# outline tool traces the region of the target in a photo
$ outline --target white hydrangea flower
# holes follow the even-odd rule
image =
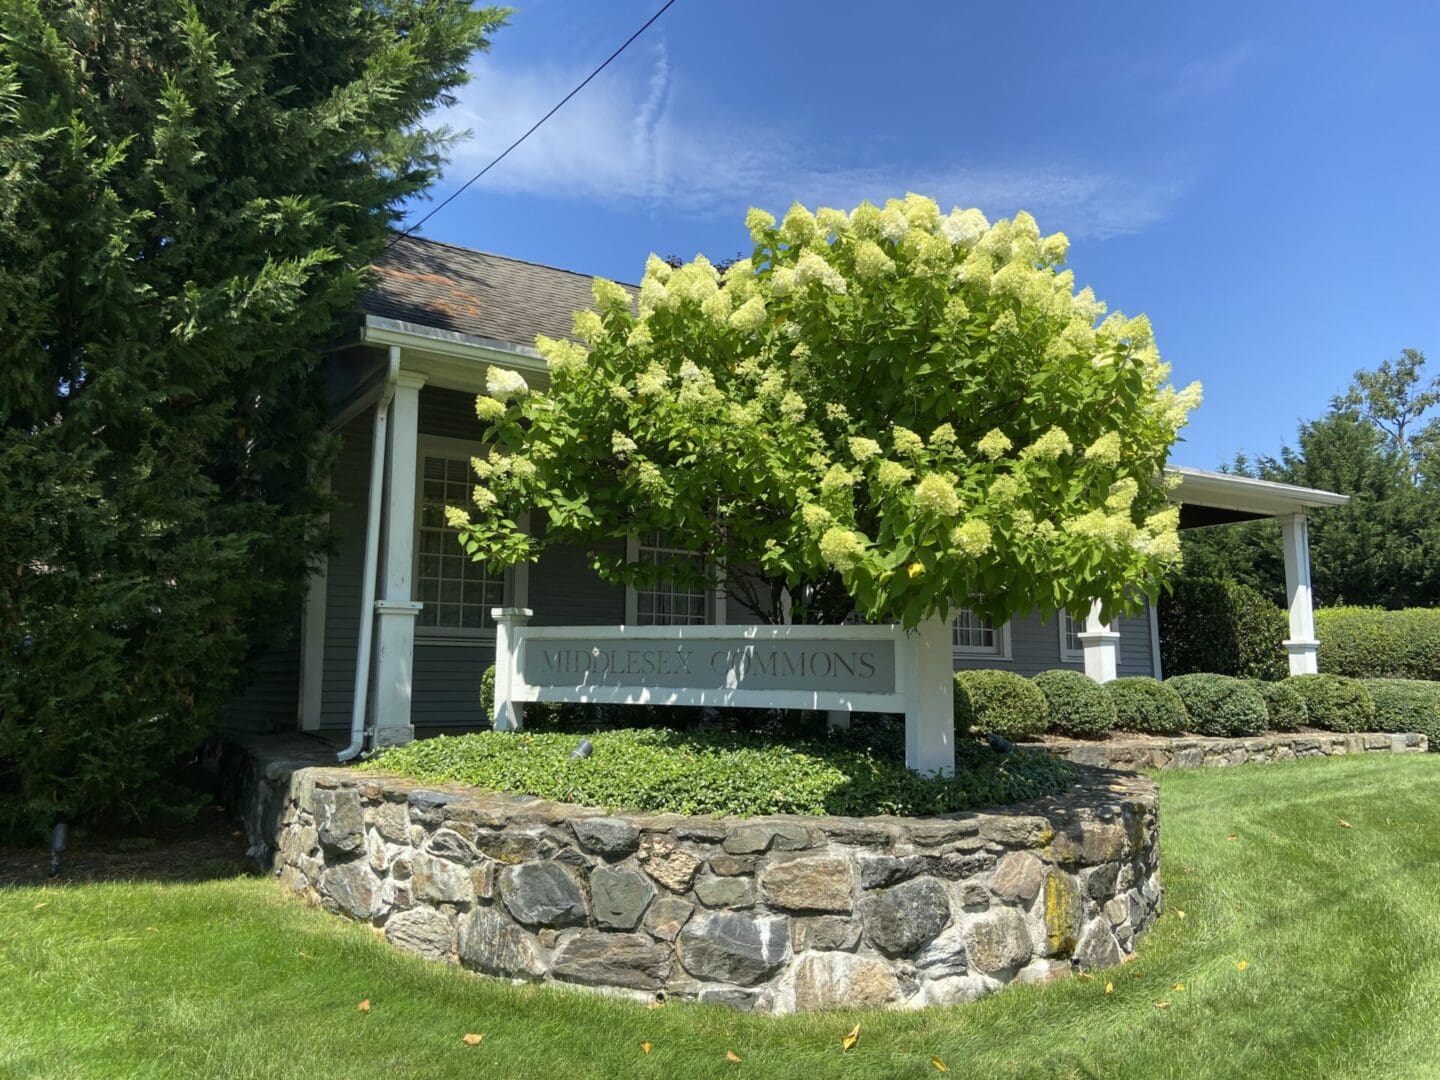
[[[448,527],[457,530],[463,530],[469,527],[471,523],[468,514],[460,507],[446,506],[444,512],[444,517]]]
[[[815,218],[808,209],[798,202],[794,202],[790,207],[780,225],[780,236],[785,243],[797,247],[804,246],[819,239],[819,232]]]
[[[813,533],[818,532],[832,524],[834,520],[830,512],[819,504],[809,503],[802,506],[801,512],[802,520],[806,528]]]
[[[794,283],[802,288],[812,282],[818,282],[834,292],[843,294],[848,290],[844,277],[821,255],[813,251],[806,251],[801,254],[794,267]]]
[[[1071,452],[1073,448],[1071,441],[1064,431],[1058,427],[1051,427],[1034,442],[1023,450],[1021,456],[1028,459],[1057,460],[1062,456]]]
[[[993,544],[991,527],[985,522],[977,519],[970,519],[951,530],[950,538],[953,545],[970,558],[976,558],[990,550]]]
[[[858,463],[863,463],[877,457],[881,452],[880,444],[876,440],[861,436],[848,437],[848,448],[853,459]]]
[[[992,460],[999,458],[1012,449],[1013,443],[1000,429],[992,429],[978,441],[977,448],[981,454]]]
[[[938,519],[946,519],[956,515],[960,508],[960,501],[952,482],[938,473],[931,473],[924,476],[915,489],[914,499],[916,508],[922,513]]]
[[[1095,440],[1084,452],[1084,458],[1102,467],[1113,467],[1119,464],[1122,450],[1121,440],[1119,434],[1115,432],[1107,432]]]
[[[592,343],[604,335],[604,326],[601,317],[595,310],[583,309],[575,312],[572,318],[572,331],[575,336]]]
[[[864,537],[854,531],[838,526],[829,529],[822,537],[819,544],[820,554],[829,565],[842,572],[853,570],[860,563],[864,556],[866,543]]]
[[[966,247],[971,246],[987,232],[990,226],[984,214],[976,208],[961,210],[957,206],[941,221],[941,233],[951,244]]]
[[[500,401],[524,397],[529,391],[528,383],[518,371],[491,366],[486,371],[486,392],[490,397]]]
[[[644,277],[657,279],[662,284],[667,281],[673,272],[673,268],[656,254],[652,253],[647,258],[645,266]]]
[[[874,240],[864,240],[856,247],[854,256],[855,274],[862,279],[872,279],[888,276],[894,273],[896,267],[894,262]]]
[[[498,498],[489,488],[476,485],[472,491],[472,500],[476,507],[483,511],[493,508],[498,502]]]
[[[595,278],[592,282],[592,295],[597,308],[602,311],[628,311],[630,306],[630,296],[626,289],[615,282],[602,278]]]
[[[760,244],[766,239],[766,233],[775,227],[775,219],[773,215],[763,210],[751,207],[747,212],[745,221],[747,229],[753,243]]]
[[[652,397],[663,394],[669,382],[669,375],[658,363],[651,363],[636,379],[636,393],[642,397]]]
[[[475,411],[478,419],[488,423],[493,422],[505,416],[506,412],[506,405],[492,397],[486,396],[480,396],[476,398]]]
[[[733,311],[727,320],[731,327],[744,333],[755,333],[764,327],[767,317],[767,311],[763,298],[757,295],[751,297]]]
[[[919,454],[924,448],[924,443],[920,436],[913,431],[900,425],[894,425],[892,433],[893,444],[897,453],[907,457]]]
[[[903,210],[892,201],[880,214],[879,227],[880,234],[884,239],[893,243],[897,243],[904,239],[910,228],[910,224]]]
[[[611,452],[617,456],[625,456],[637,449],[637,443],[627,435],[618,431],[612,431],[611,440]]]

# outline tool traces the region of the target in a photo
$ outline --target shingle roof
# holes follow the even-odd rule
[[[537,333],[553,337],[571,337],[573,312],[592,306],[591,276],[417,237],[404,237],[387,249],[376,261],[377,281],[361,295],[363,313],[533,348]]]

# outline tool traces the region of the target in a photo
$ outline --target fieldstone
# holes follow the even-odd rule
[[[1039,958],[1026,965],[1016,975],[1016,981],[1025,984],[1044,984],[1064,977],[1070,973],[1070,964],[1063,960]]]
[[[465,866],[472,865],[478,856],[476,850],[472,844],[456,831],[447,828],[438,830],[430,839],[425,850],[434,855]]]
[[[504,905],[517,921],[528,926],[543,926],[560,927],[584,924],[588,913],[584,894],[569,871],[554,862],[537,862],[505,867],[500,876],[500,893]]]
[[[941,855],[934,867],[935,873],[949,880],[962,880],[990,870],[996,866],[996,856],[988,852],[979,851],[970,853],[952,851]]]
[[[1023,917],[1017,910],[1010,908],[998,908],[970,922],[966,930],[966,944],[970,965],[981,973],[993,976],[1019,967],[1032,959],[1032,942]]]
[[[968,911],[986,910],[990,905],[992,895],[985,887],[977,882],[966,882],[961,885],[961,894],[960,898],[962,907]]]
[[[1053,835],[1053,831],[1048,821],[1043,817],[1022,815],[985,815],[980,820],[980,835],[985,838],[1008,846],[1030,848],[1049,842]]]
[[[706,987],[700,989],[696,995],[696,1000],[701,1003],[721,1005],[742,1012],[753,1011],[759,996],[755,991],[724,987]]]
[[[475,847],[488,857],[507,864],[519,864],[542,857],[542,837],[536,833],[506,829],[495,832],[483,831],[476,836]]]
[[[876,856],[860,856],[857,860],[861,889],[869,889],[891,886],[919,875],[925,871],[930,861],[926,856],[916,855],[899,856],[880,855]]]
[[[725,912],[703,914],[687,923],[679,936],[679,958],[685,970],[698,979],[749,985],[763,981],[783,965],[789,952],[789,919],[785,916],[755,916]]]
[[[563,847],[553,855],[554,860],[558,862],[583,872],[589,872],[596,863],[577,849],[569,847]]]
[[[807,856],[770,864],[761,873],[760,884],[767,900],[773,907],[793,911],[849,912],[852,904],[853,877],[849,860],[839,856]]]
[[[1080,878],[1084,895],[1090,899],[1102,903],[1115,895],[1120,868],[1112,862],[1081,871]]]
[[[377,914],[380,885],[379,880],[363,861],[354,861],[328,867],[321,873],[318,889],[324,903],[356,919],[367,920]]]
[[[718,877],[712,876],[701,878],[694,886],[695,896],[706,906],[712,908],[743,908],[753,906],[756,898],[753,879],[745,877]]]
[[[382,838],[392,843],[407,844],[409,819],[405,803],[386,802],[374,808],[372,812],[374,826]]]
[[[1124,955],[1108,922],[1101,917],[1090,922],[1085,928],[1081,935],[1074,954],[1076,960],[1083,968],[1101,968],[1118,964]]]
[[[932,877],[921,877],[886,889],[869,892],[863,896],[858,906],[864,925],[865,938],[877,949],[890,956],[908,955],[915,952],[936,937],[950,920],[950,907],[948,895],[943,885]]]
[[[630,931],[636,927],[649,904],[656,894],[655,886],[637,871],[622,867],[599,866],[590,875],[591,906],[593,917],[598,926],[605,929]]]
[[[1046,936],[1044,950],[1047,956],[1066,957],[1072,955],[1076,946],[1078,931],[1082,917],[1083,902],[1077,882],[1062,870],[1051,868],[1045,876],[1041,914]]]
[[[560,980],[592,985],[615,986],[643,990],[656,990],[663,986],[669,974],[671,965],[669,950],[642,934],[582,930],[566,938],[560,945],[551,965],[551,975]]]
[[[801,1012],[821,1009],[878,1007],[897,1000],[900,993],[898,980],[890,965],[880,960],[842,952],[819,952],[805,955],[796,965],[793,985],[795,1008]]]
[[[919,846],[934,847],[953,842],[977,834],[979,827],[979,819],[972,817],[958,819],[942,819],[930,821],[910,827],[909,834],[911,841]]]
[[[689,852],[677,847],[672,839],[665,836],[646,837],[640,847],[639,858],[648,874],[666,888],[674,892],[681,893],[689,889],[701,864],[701,860]]]
[[[422,906],[396,913],[385,924],[385,936],[390,943],[402,949],[433,959],[454,962],[457,943],[457,934],[451,916],[429,905]]]
[[[1000,860],[991,883],[991,889],[997,897],[1011,902],[1028,903],[1037,896],[1044,882],[1044,864],[1031,852],[1012,852]]]
[[[573,818],[569,823],[581,847],[588,852],[612,859],[624,857],[637,849],[639,842],[639,829],[624,819],[611,817]]]
[[[492,906],[474,910],[461,920],[459,935],[459,955],[464,966],[491,975],[516,978],[540,978],[545,972],[545,964],[538,945],[533,936],[510,922]]]
[[[1056,834],[1051,841],[1049,853],[1055,862],[1067,865],[1094,866],[1114,861],[1122,855],[1125,849],[1127,836],[1124,826],[1118,822],[1104,822],[1093,820],[1085,820],[1061,833]]]
[[[853,951],[858,945],[861,932],[861,925],[859,919],[837,916],[821,916],[812,918],[796,920],[793,934],[795,951],[800,952],[808,949],[817,950],[840,950]]]
[[[731,854],[760,854],[773,849],[779,851],[801,850],[810,846],[810,836],[807,829],[800,825],[781,824],[777,825],[748,825],[739,827],[728,834],[723,843],[724,850]]]
[[[666,941],[672,941],[677,937],[694,910],[694,904],[689,900],[675,896],[662,896],[651,905],[645,916],[645,927],[653,936]]]
[[[1113,928],[1128,921],[1130,916],[1130,905],[1123,897],[1113,897],[1103,905],[1103,913]]]
[[[475,891],[471,874],[467,869],[455,863],[424,853],[419,853],[412,857],[410,867],[413,893],[417,898],[439,903],[451,903],[468,904],[474,901]]]
[[[351,790],[318,790],[314,797],[319,842],[328,854],[342,857],[358,853],[364,848],[364,809],[358,792]]]
[[[752,856],[738,856],[725,853],[720,853],[710,857],[709,866],[712,873],[721,876],[739,876],[753,873],[757,860]]]
[[[970,970],[968,958],[966,925],[961,924],[949,926],[916,957],[916,967],[929,980],[968,975]]]

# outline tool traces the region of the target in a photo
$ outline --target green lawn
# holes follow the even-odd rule
[[[1011,989],[973,1006],[924,1012],[767,1018],[676,1004],[656,1009],[569,992],[503,986],[398,954],[364,928],[308,909],[267,880],[232,878],[196,884],[118,884],[0,891],[0,1077],[476,1077],[933,1076],[932,1054],[960,1077],[1440,1077],[1440,757],[1376,757],[1163,774],[1162,823],[1168,911],[1129,966],[1045,987]],[[842,1054],[840,1037],[859,1019],[858,1048]],[[462,1044],[466,1032],[485,1035],[478,1047]]]

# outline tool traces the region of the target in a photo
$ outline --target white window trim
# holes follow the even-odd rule
[[[412,580],[418,588],[421,551],[419,537],[423,501],[424,465],[427,454],[454,459],[462,458],[467,461],[475,457],[488,457],[489,447],[481,442],[422,433],[417,438],[415,498],[412,525],[416,538],[413,555]],[[416,640],[428,645],[478,646],[495,642],[494,628],[474,628],[415,625]],[[517,589],[516,575],[507,570],[503,579],[503,606],[511,606]],[[472,477],[472,483],[478,483],[478,478]]]
[[[1084,653],[1083,646],[1078,649],[1071,649],[1068,644],[1067,622],[1075,619],[1068,611],[1061,610],[1056,616],[1059,638],[1059,654],[1062,662],[1084,663]],[[1085,625],[1081,620],[1078,631],[1083,634]]]
[[[682,625],[723,625],[725,621],[725,599],[723,591],[723,584],[718,584],[715,589],[706,591],[706,607],[705,622],[701,624],[679,624]],[[625,590],[625,611],[624,616],[626,625],[638,625],[638,589],[632,584],[627,584]],[[627,535],[626,546],[626,562],[631,565],[638,564],[641,546],[639,534],[632,533]],[[683,555],[695,555],[695,552],[676,547],[656,549]]]
[[[1006,662],[1013,661],[1011,635],[1011,621],[1007,620],[994,628],[995,643],[992,647],[954,645],[954,618],[950,620],[952,649],[955,658],[982,658]]]

